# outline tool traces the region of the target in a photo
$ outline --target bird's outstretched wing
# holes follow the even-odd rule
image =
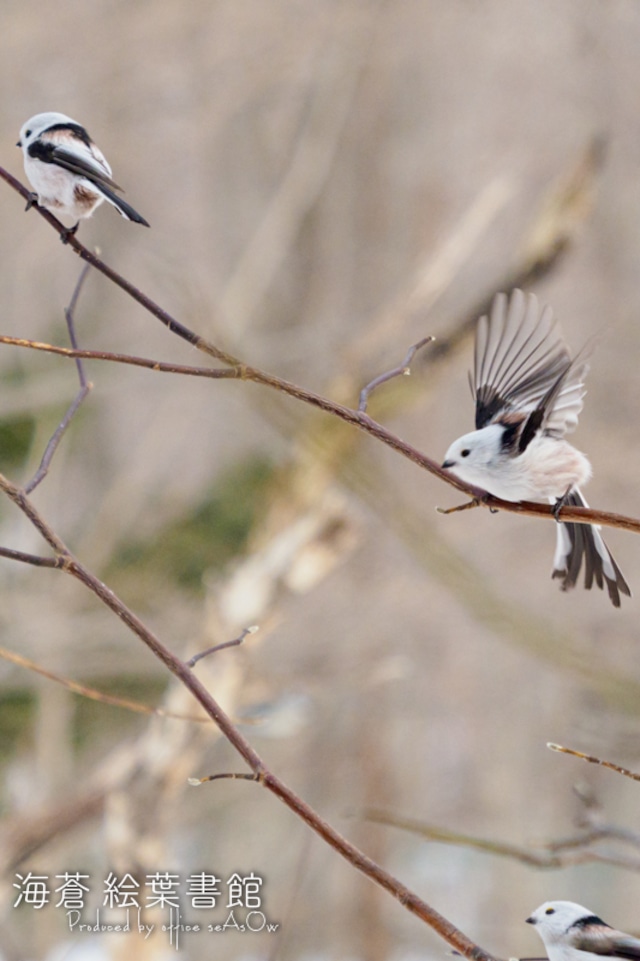
[[[505,414],[523,414],[523,435],[531,437],[541,428],[553,436],[561,437],[576,426],[585,390],[583,381],[588,368],[582,355],[572,361],[550,306],[540,307],[536,297],[515,289],[509,299],[502,292],[495,297],[489,316],[482,316],[478,323],[475,345],[474,369],[471,385],[476,401],[476,429],[481,428],[500,419]]]

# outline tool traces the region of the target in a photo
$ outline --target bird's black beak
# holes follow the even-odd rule
[[[532,924],[536,924],[536,920],[534,917],[530,917],[526,919],[526,923]]]
[[[443,469],[449,469],[454,466],[455,466],[455,461],[447,460],[446,460],[441,465]]]
[[[18,141],[16,144],[17,147],[21,147],[21,141]]]

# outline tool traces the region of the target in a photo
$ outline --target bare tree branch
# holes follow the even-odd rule
[[[259,628],[255,625],[242,629],[239,636],[232,640],[220,643],[196,654],[187,661],[187,666],[192,669],[197,662],[210,655],[231,647],[239,646],[248,635],[256,633]]]
[[[0,334],[0,344],[50,353],[69,358],[76,358],[112,362],[127,365],[137,366],[157,372],[168,373],[216,379],[239,379],[239,371],[235,368],[221,368],[201,367],[163,362],[153,359],[143,358],[126,354],[85,349],[66,348],[23,338],[18,338]]]
[[[410,374],[410,366],[414,356],[421,348],[435,340],[434,336],[427,336],[409,348],[402,363],[396,367],[388,371],[377,376],[361,390],[359,402],[358,411],[362,413],[366,412],[369,397],[373,390],[392,379],[399,376],[405,376]]]
[[[640,773],[637,773],[608,761],[553,743],[549,742],[547,746],[550,750],[574,756],[587,762],[605,767],[633,780],[640,781]]]
[[[39,466],[34,476],[25,486],[26,493],[31,493],[45,478],[49,470],[54,455],[61,440],[71,421],[93,386],[86,380],[82,359],[76,358],[76,364],[80,385],[76,396],[47,444]],[[74,321],[74,313],[83,284],[90,268],[88,264],[82,270],[76,285],[69,305],[65,310],[65,318],[72,347],[77,350]]]
[[[80,562],[54,532],[21,489],[0,474],[0,489],[15,503],[54,551],[59,562],[57,568],[72,576],[85,586],[129,628],[191,693],[252,771],[255,780],[276,796],[337,852],[358,870],[391,894],[409,911],[425,922],[462,955],[475,961],[494,961],[493,957],[468,938],[444,917],[341,835],[313,809],[267,768],[263,760],[244,737],[186,663],[173,654],[124,603],[119,597]]]
[[[45,567],[57,569],[61,569],[61,564],[58,558],[45,557],[28,553],[21,551],[3,547],[0,547],[0,556],[12,560],[40,567]]]
[[[145,704],[130,699],[108,694],[77,682],[48,670],[32,660],[0,646],[0,658],[46,678],[64,687],[73,693],[82,697],[112,706],[116,706],[135,713],[160,716],[197,723],[209,723],[209,719],[198,715],[186,715]],[[61,567],[52,558],[53,563],[46,566]]]
[[[76,236],[70,236],[67,244],[84,260],[122,289],[174,333],[208,355],[235,369],[232,378],[251,381],[284,393],[302,402],[334,415],[374,437],[423,469],[443,480],[451,486],[479,501],[479,505],[522,515],[542,517],[556,520],[552,507],[538,503],[505,501],[461,481],[439,464],[393,434],[364,413],[345,406],[262,370],[246,364],[187,328],[77,240]],[[585,524],[598,524],[640,533],[640,520],[609,512],[565,505],[560,513],[563,521]],[[67,237],[64,226],[46,209],[35,205],[34,209],[63,236]],[[26,199],[30,196],[25,187],[0,166],[0,178],[5,180]]]

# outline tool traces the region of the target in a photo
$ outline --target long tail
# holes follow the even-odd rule
[[[114,193],[111,189],[101,183],[92,185],[102,193],[106,200],[112,204],[125,219],[129,220],[142,225],[149,227],[149,223],[129,204]]]
[[[598,526],[560,522],[557,526],[557,543],[552,578],[561,578],[561,590],[570,589],[576,585],[584,559],[585,569],[584,587],[590,590],[594,581],[601,590],[606,585],[610,600],[615,607],[620,607],[620,593],[631,596],[630,588],[603,540]],[[564,503],[572,506],[589,507],[578,489],[574,489],[564,498]]]

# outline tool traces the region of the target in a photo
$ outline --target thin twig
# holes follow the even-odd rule
[[[53,458],[61,440],[71,421],[93,386],[86,379],[83,364],[80,358],[75,359],[80,385],[76,395],[49,441],[46,447],[39,466],[33,477],[25,486],[25,492],[30,493],[42,482],[47,475]],[[64,313],[72,348],[78,349],[74,324],[74,313],[82,287],[90,268],[88,264],[83,267],[73,292],[71,300]]]
[[[415,344],[410,347],[404,359],[400,365],[384,373],[379,375],[375,378],[361,390],[359,402],[358,411],[362,413],[366,412],[369,395],[378,387],[382,384],[390,380],[399,376],[407,376],[411,374],[410,367],[411,363],[417,351],[427,344],[435,340],[434,336],[427,336]]]
[[[592,845],[607,840],[620,840],[620,834],[613,828],[592,829],[577,837],[557,842],[545,842],[543,851],[505,842],[465,834],[438,827],[383,811],[367,810],[362,815],[368,821],[398,828],[429,841],[457,846],[509,859],[540,869],[555,869],[590,863],[599,863],[623,867],[629,870],[640,871],[640,858],[619,854],[612,854],[593,850]]]
[[[436,507],[436,511],[440,514],[447,516],[456,513],[467,511],[482,506],[482,500],[474,497],[473,499],[462,504],[446,509]]]
[[[640,836],[635,832],[613,825],[601,825],[593,827],[578,835],[545,842],[544,847],[551,852],[560,852],[582,848],[605,841],[614,841],[640,849]],[[640,860],[636,859],[634,863],[640,869]]]
[[[56,568],[60,568],[61,564],[58,558],[54,557],[46,557],[4,547],[0,547],[0,556],[12,560],[40,567]]]
[[[106,693],[84,685],[50,671],[44,668],[32,660],[0,646],[0,658],[32,672],[36,673],[60,685],[75,694],[94,701],[122,708],[135,713],[160,716],[180,720],[199,723],[210,723],[210,718],[173,712],[135,701]],[[48,566],[59,566],[55,559],[51,559],[54,563]]]
[[[69,306],[65,310],[65,318],[67,325],[71,345],[74,350],[78,351],[78,345],[75,330],[75,325],[74,320],[75,310],[82,287],[90,269],[90,265],[86,264],[83,268],[80,275],[72,296]],[[76,358],[76,365],[81,387],[86,386],[87,382],[81,358]]]
[[[120,353],[82,349],[67,348],[22,338],[0,335],[0,344],[50,353],[69,358],[77,358],[118,363],[120,364],[136,366],[158,372],[216,379],[239,379],[240,371],[235,368],[221,368],[201,367],[171,363]]]
[[[44,479],[48,473],[52,459],[69,424],[91,389],[92,385],[88,384],[80,388],[73,401],[49,441],[46,447],[38,469],[31,479],[24,487],[25,493],[31,493]]]
[[[640,781],[640,773],[637,773],[608,761],[550,742],[546,744],[550,750],[571,755],[590,763],[602,766],[633,780]]]
[[[254,625],[243,629],[239,636],[232,640],[215,645],[195,655],[186,662],[188,667],[192,668],[196,663],[205,657],[224,649],[240,645],[244,640],[246,636],[257,632],[258,626]]]
[[[225,779],[235,779],[251,781],[259,781],[260,779],[259,775],[255,774],[241,773],[225,772],[207,776],[200,778],[189,778],[188,783],[192,786],[199,786],[207,782]]]

